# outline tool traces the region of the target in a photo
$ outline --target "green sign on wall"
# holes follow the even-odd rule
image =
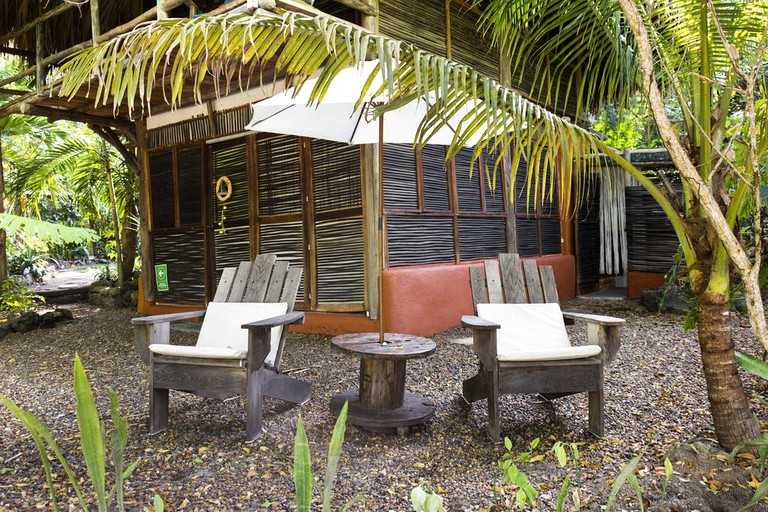
[[[156,281],[157,291],[168,291],[169,289],[167,270],[167,264],[156,264],[155,267],[155,275]]]

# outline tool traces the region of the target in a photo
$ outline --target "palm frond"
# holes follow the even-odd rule
[[[81,243],[99,241],[99,236],[95,231],[85,228],[72,227],[48,222],[37,219],[5,213],[0,213],[0,229],[5,229],[9,236],[18,235],[23,235],[22,239],[26,239],[35,238],[47,243],[56,244]]]
[[[381,74],[383,86],[375,94],[386,94],[389,102],[376,110],[380,113],[414,99],[429,102],[430,109],[419,130],[417,143],[424,143],[439,125],[454,116],[460,116],[459,128],[448,156],[453,156],[467,141],[478,139],[475,157],[485,148],[503,150],[515,144],[517,158],[525,158],[532,170],[556,161],[565,172],[555,173],[558,166],[549,165],[548,183],[560,181],[563,210],[568,212],[572,182],[578,198],[585,189],[590,170],[596,166],[599,143],[590,133],[548,111],[515,91],[504,87],[468,66],[420,50],[412,45],[324,17],[310,18],[294,13],[282,13],[157,20],[143,25],[131,32],[103,44],[82,50],[63,65],[64,80],[59,94],[71,97],[95,79],[95,100],[97,104],[129,109],[146,108],[159,87],[171,107],[178,107],[191,90],[198,102],[202,96],[202,83],[216,84],[219,93],[226,93],[230,83],[251,87],[257,72],[273,68],[276,75],[286,73],[297,87],[316,72],[320,76],[311,94],[311,102],[320,102],[329,84],[344,67],[361,64],[371,53],[378,56],[381,65],[373,72]],[[537,195],[553,194],[553,187],[537,187]],[[369,91],[362,90],[360,99]]]

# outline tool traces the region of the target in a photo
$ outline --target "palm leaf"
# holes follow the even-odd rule
[[[0,213],[0,229],[4,229],[10,235],[18,235],[23,234],[25,238],[33,237],[48,243],[56,244],[79,243],[91,242],[99,240],[99,236],[95,231],[85,228],[72,227],[31,218],[5,213]]]

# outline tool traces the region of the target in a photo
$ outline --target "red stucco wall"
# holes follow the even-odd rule
[[[664,283],[664,273],[641,272],[635,271],[631,271],[627,273],[627,295],[628,299],[639,299],[642,295],[643,290],[648,289],[659,289]]]
[[[472,265],[481,265],[479,261],[461,265],[443,264],[393,268],[386,270],[384,274],[384,324],[386,332],[405,333],[426,336],[458,326],[462,315],[473,313],[468,268]],[[365,314],[308,312],[305,318],[305,325],[291,326],[291,331],[330,334],[377,331],[378,322],[369,318]],[[555,274],[560,300],[569,300],[575,296],[576,284],[575,258],[571,255],[553,255],[535,258],[539,265],[552,265]],[[195,307],[159,306],[139,302],[139,313],[155,314],[193,309],[199,309]]]

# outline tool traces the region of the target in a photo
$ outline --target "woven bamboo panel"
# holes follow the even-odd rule
[[[267,253],[275,253],[280,260],[286,260],[290,262],[291,267],[296,266],[303,268],[304,262],[304,251],[305,243],[302,222],[286,222],[274,224],[261,224],[259,227],[259,246],[258,253],[262,254]],[[304,283],[307,273],[303,272],[302,281],[296,301],[303,302],[305,299],[305,288]]]
[[[455,169],[459,211],[482,211],[481,192],[480,184],[481,176],[480,168],[477,161],[472,162],[472,150],[468,148],[464,148],[455,156]]]
[[[173,155],[171,150],[158,153],[154,153],[149,156],[150,192],[152,211],[152,229],[158,229],[174,227],[175,223],[174,196],[173,173]]]
[[[415,216],[387,216],[388,250],[389,266],[397,266],[436,263],[455,262],[454,246],[453,217],[427,217],[413,215]]]
[[[504,177],[507,171],[503,163],[495,168],[498,155],[498,151],[489,152],[487,148],[483,151],[482,158],[482,177],[484,184],[486,207],[486,211],[490,212],[501,213],[506,212],[506,190]]]
[[[561,238],[560,221],[556,216],[555,218],[544,219],[540,219],[541,247],[540,255],[561,254]]]
[[[384,207],[392,209],[418,209],[418,202],[416,160],[412,146],[408,144],[385,144],[383,150],[383,173]]]
[[[422,151],[422,168],[424,199],[424,209],[431,211],[450,211],[449,188],[449,175],[446,169],[445,158],[445,147],[434,145],[426,145]]]
[[[598,282],[600,277],[599,264],[600,259],[599,218],[600,190],[598,186],[594,186],[585,200],[580,206],[577,215],[577,253],[579,286],[582,286]]]
[[[258,158],[259,194],[259,215],[264,216],[298,213],[302,213],[300,143],[298,137],[277,137],[259,141],[257,146]]]
[[[411,0],[388,0],[380,2],[379,21],[379,27],[382,34],[412,43],[424,50],[444,56],[446,55],[446,47],[445,32],[446,22],[444,2],[440,1],[429,1],[415,2]]]
[[[316,269],[317,289],[317,299],[319,303],[328,302],[344,302],[351,303],[364,301],[364,248],[363,223],[361,218],[350,218],[345,219],[317,222],[315,227],[316,231],[317,263]]]
[[[212,136],[210,128],[210,124],[207,117],[198,117],[175,124],[154,129],[147,132],[147,142],[148,148],[162,148],[194,141],[200,141],[210,139]]]
[[[464,261],[497,257],[499,253],[507,252],[506,241],[506,219],[502,217],[469,217],[465,218],[459,217],[458,221],[459,231],[460,260]]]
[[[316,212],[359,206],[362,204],[362,196],[360,158],[360,147],[331,141],[319,140],[313,140],[311,144],[312,164],[312,183],[314,195],[315,207]]]
[[[237,267],[241,261],[250,261],[250,230],[248,225],[236,227],[227,228],[223,234],[219,229],[214,229],[214,242],[215,264],[217,283],[223,269],[227,267]]]
[[[670,222],[659,205],[647,191],[639,186],[625,187],[628,249],[628,270],[633,271],[656,272],[667,272],[672,264],[672,259],[679,247],[679,242]]]
[[[177,157],[178,167],[178,193],[180,220],[181,225],[202,225],[202,182],[204,158],[202,146],[179,148]]]
[[[246,144],[242,143],[220,147],[214,147],[212,151],[214,182],[224,175],[229,179],[232,185],[232,193],[230,198],[225,201],[219,201],[215,196],[215,191],[212,188],[215,222],[220,222],[222,211],[225,206],[225,224],[237,221],[247,221],[249,217],[249,191],[247,172],[247,159]]]
[[[169,291],[157,291],[157,301],[163,303],[186,303],[199,304],[205,302],[205,267],[203,230],[199,228],[179,233],[153,233],[154,264],[167,264]]]
[[[516,218],[517,245],[517,252],[522,256],[534,256],[539,255],[538,224],[538,219],[530,219]]]
[[[490,43],[477,30],[479,18],[478,13],[457,2],[451,2],[451,30],[452,58],[457,61],[471,66],[490,78],[499,79],[499,51],[492,48]]]

